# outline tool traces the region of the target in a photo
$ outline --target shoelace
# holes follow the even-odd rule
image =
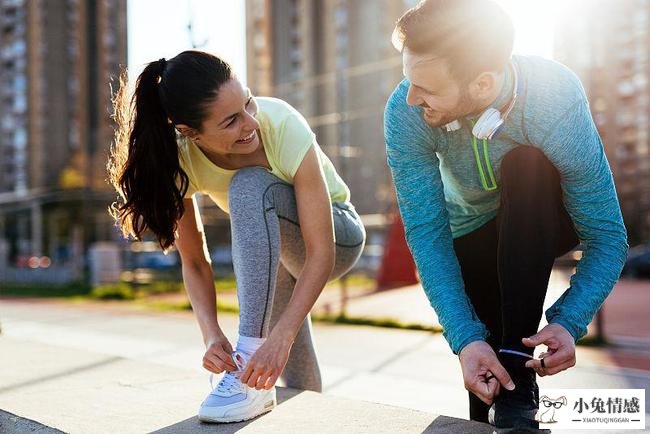
[[[231,354],[231,356],[238,369],[235,371],[227,371],[221,380],[215,388],[213,384],[213,380],[214,374],[210,374],[209,379],[212,390],[217,392],[219,394],[223,394],[227,392],[231,392],[234,390],[238,392],[244,392],[244,386],[239,379],[245,368],[244,361],[244,355],[240,352],[236,351]]]
[[[237,374],[233,373],[227,372],[217,386],[216,392],[221,395],[229,392],[238,392],[243,391],[243,386],[238,377]]]
[[[530,359],[534,359],[534,357],[526,353],[518,351],[507,349],[500,349],[499,352],[502,353],[510,354],[519,356]]]

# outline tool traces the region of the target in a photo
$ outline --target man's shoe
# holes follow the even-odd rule
[[[539,423],[535,418],[539,408],[539,391],[536,379],[536,372],[532,369],[523,366],[528,359],[515,355],[499,354],[499,359],[510,375],[515,384],[515,389],[510,391],[502,387],[488,414],[489,422],[496,427],[498,433],[550,433],[550,430],[539,430]]]
[[[250,356],[235,351],[232,357],[239,370],[231,372],[226,372],[219,383],[206,398],[201,405],[198,414],[199,421],[208,422],[237,422],[251,419],[272,410],[277,405],[275,386],[269,390],[258,390],[242,383],[239,379],[243,372]]]

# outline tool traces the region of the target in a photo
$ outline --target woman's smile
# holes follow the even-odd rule
[[[242,139],[237,140],[235,143],[240,144],[246,144],[250,143],[254,139],[256,135],[256,131],[254,130],[252,133]]]

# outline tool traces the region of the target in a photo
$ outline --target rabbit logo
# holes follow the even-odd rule
[[[554,399],[545,395],[540,398],[540,408],[537,415],[536,420],[541,423],[556,423],[555,416],[555,411],[563,406],[567,405],[567,398],[564,396]]]

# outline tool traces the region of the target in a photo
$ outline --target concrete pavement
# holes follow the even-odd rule
[[[198,329],[190,312],[168,313],[141,311],[131,304],[109,303],[88,303],[73,305],[63,302],[36,300],[0,300],[0,311],[4,331],[0,341],[0,409],[67,432],[147,432],[165,429],[169,432],[198,432],[203,429],[215,430],[215,426],[198,424],[194,417],[199,403],[209,391],[207,376],[200,365],[203,350]],[[277,410],[245,427],[245,432],[267,431],[272,425],[283,432],[301,432],[289,430],[309,421],[318,429],[310,432],[422,432],[428,428],[440,433],[452,425],[452,431],[482,432],[482,428],[472,427],[456,419],[438,418],[436,413],[461,418],[467,417],[467,405],[458,363],[439,334],[368,327],[316,324],[315,331],[323,371],[325,395],[303,393],[285,401]],[[540,380],[540,387],[599,388],[650,388],[650,373],[644,370],[624,368],[598,360],[599,349],[578,348],[578,366],[570,371]],[[220,321],[227,335],[233,339],[236,332],[236,316],[220,315]]]
[[[650,317],[647,310],[650,305],[650,281],[621,279],[605,302],[601,310],[605,338],[614,345],[590,353],[599,363],[635,369],[650,370]],[[406,287],[368,294],[350,299],[347,305],[346,314],[351,317],[358,317],[374,319],[389,319],[404,324],[419,324],[431,327],[440,327],[439,321],[420,285],[414,285]],[[544,311],[557,300],[569,285],[571,270],[566,268],[556,268],[552,272],[544,305]],[[337,312],[340,306],[336,298],[330,297],[324,300],[320,298],[315,309],[320,312],[326,310]],[[595,322],[589,325],[589,334],[594,337],[596,333]],[[546,319],[542,318],[540,328],[546,324]]]
[[[36,300],[2,300],[0,311],[3,328],[0,346],[0,414],[0,432],[29,432],[116,433],[263,432],[390,433],[453,432],[492,433],[491,427],[450,417],[436,416],[434,405],[422,411],[369,402],[374,400],[363,401],[347,395],[346,388],[358,388],[354,380],[364,382],[364,373],[381,377],[392,377],[381,372],[384,367],[389,367],[396,355],[381,345],[365,357],[358,352],[345,354],[345,348],[359,347],[359,341],[369,343],[367,351],[378,338],[377,329],[339,326],[317,327],[323,332],[323,342],[327,347],[335,338],[345,342],[344,347],[328,353],[328,367],[323,369],[328,389],[339,393],[325,395],[282,389],[279,393],[281,405],[269,414],[247,423],[222,425],[202,424],[195,417],[200,402],[209,391],[207,375],[200,365],[203,350],[198,330],[190,313],[159,313],[138,311],[130,305],[112,303],[71,305],[59,302]],[[383,343],[403,351],[426,341],[432,336],[426,334],[397,334],[388,332]],[[234,338],[236,317],[223,315],[220,320],[229,337]]]
[[[347,302],[346,314],[352,317],[359,317],[381,319],[391,319],[406,324],[420,324],[428,326],[440,326],[436,313],[432,308],[420,284],[372,293],[365,292],[362,296],[352,298]],[[610,339],[632,339],[650,344],[650,318],[647,314],[646,306],[650,305],[650,281],[624,279],[619,281],[605,303],[603,308],[605,319],[606,333]],[[572,270],[568,268],[553,268],[544,305],[545,310],[553,304],[568,287]],[[328,313],[339,312],[341,303],[337,297],[324,294],[317,302],[315,308],[316,312]],[[593,333],[594,328],[592,323],[590,329]],[[546,324],[544,317],[541,324]],[[231,299],[236,303],[236,298]]]
[[[100,355],[85,351],[40,344],[35,349],[33,344],[6,338],[1,346],[11,354],[32,355],[23,359],[19,370],[21,379],[0,389],[0,407],[9,409],[17,415],[26,415],[43,423],[0,415],[2,432],[25,433],[34,431],[44,433],[68,432],[75,433],[174,433],[295,432],[351,433],[362,432],[385,433],[408,433],[421,432],[452,433],[462,431],[474,433],[492,433],[490,427],[453,418],[441,417],[418,411],[281,388],[278,394],[280,404],[277,409],[265,416],[244,423],[228,424],[203,424],[196,419],[197,399],[208,393],[204,383],[195,373],[177,368],[114,356]],[[29,361],[42,356],[47,366]]]
[[[46,426],[35,421],[0,410],[0,432],[7,434],[36,433],[34,434],[57,434],[62,433],[62,431]]]

